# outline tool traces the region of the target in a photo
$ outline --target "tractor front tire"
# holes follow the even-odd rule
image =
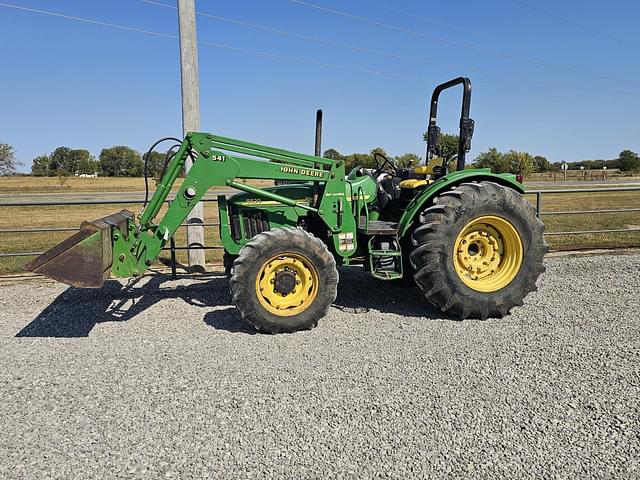
[[[297,228],[280,228],[260,233],[244,246],[233,263],[231,271],[230,285],[233,301],[243,320],[254,326],[258,331],[271,334],[280,333],[290,333],[315,327],[320,319],[325,316],[337,294],[338,274],[334,258],[324,243],[304,230]]]
[[[488,181],[462,184],[437,196],[432,205],[422,211],[412,235],[412,249],[410,258],[415,280],[429,302],[443,311],[461,319],[470,318],[500,318],[508,314],[514,306],[521,306],[526,295],[536,289],[536,279],[544,271],[543,258],[548,249],[543,237],[544,225],[536,216],[534,208],[518,191]]]

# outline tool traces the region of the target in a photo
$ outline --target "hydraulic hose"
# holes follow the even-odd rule
[[[173,140],[179,144],[183,141],[174,137],[163,137],[155,142],[149,149],[144,158],[144,169],[145,191],[145,196],[143,206],[143,210],[147,207],[148,201],[149,192],[148,183],[148,161],[151,154],[156,147],[159,144],[169,140]],[[163,176],[168,162],[167,158],[169,153],[174,147],[171,148],[167,154],[163,168]]]

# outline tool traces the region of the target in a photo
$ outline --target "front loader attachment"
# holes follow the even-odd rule
[[[89,222],[85,221],[81,225],[79,232],[53,247],[27,264],[25,268],[32,272],[42,274],[56,280],[76,287],[87,288],[99,288],[110,275],[110,271],[113,261],[113,249],[112,245],[113,229],[119,229],[123,236],[127,236],[134,217],[133,213],[126,210]]]

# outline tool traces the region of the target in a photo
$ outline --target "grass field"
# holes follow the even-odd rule
[[[14,228],[78,227],[83,220],[93,220],[110,214],[125,208],[137,214],[141,207],[140,203],[129,205],[97,205],[30,207],[0,207],[0,230]],[[0,252],[7,253],[30,251],[36,252],[43,251],[70,236],[73,232],[44,232],[42,233],[0,233]],[[0,274],[14,273],[22,270],[21,266],[33,257],[6,257],[0,259]],[[205,209],[205,223],[218,223],[218,218],[216,204],[207,202]],[[186,228],[180,228],[174,237],[177,246],[184,246],[186,242]],[[221,260],[222,253],[217,250],[208,250],[206,253],[207,261],[217,263]],[[217,243],[217,227],[206,227],[205,236],[212,243]],[[177,251],[177,261],[185,263],[187,255],[185,251]],[[162,252],[160,260],[166,263],[170,257],[170,252]],[[160,213],[161,218],[167,207],[163,207]]]
[[[632,192],[587,193],[555,194],[551,193],[542,195],[541,217],[545,224],[547,232],[562,232],[613,229],[624,229],[632,227],[640,227],[640,211],[596,214],[558,215],[547,215],[551,212],[600,210],[640,208],[640,191]],[[640,247],[640,232],[575,235],[547,236],[547,240],[552,250],[571,250],[584,249]],[[527,199],[535,204],[535,195],[527,195]]]
[[[144,192],[144,178],[112,177],[88,178],[69,177],[64,185],[60,184],[58,177],[0,177],[0,195],[21,195],[34,194],[85,193],[130,192]],[[273,181],[247,181],[253,185],[272,185]],[[149,188],[152,193],[156,184],[155,180],[149,178]],[[182,183],[183,178],[178,178],[172,189],[177,190]],[[210,191],[223,190],[230,190],[226,187],[216,187]]]
[[[84,220],[92,220],[125,208],[138,214],[141,204],[127,205],[93,205],[26,207],[0,207],[0,230],[15,228],[76,227]],[[0,178],[0,193],[13,194],[11,200],[19,201],[19,193],[49,193],[65,191],[76,192],[142,191],[145,187],[141,178],[116,179],[110,178],[88,179],[70,179],[70,189],[55,190],[58,180],[54,178],[41,178],[15,177],[11,178]],[[542,209],[544,213],[557,211],[640,208],[640,192],[544,194],[542,198]],[[610,229],[621,229],[640,226],[640,212],[627,212],[623,213],[575,215],[542,215],[548,232]],[[627,233],[550,236],[546,239],[553,250],[601,248],[616,248],[640,246],[640,231]],[[0,233],[0,253],[11,253],[29,251],[42,251],[71,235],[71,232],[41,233]],[[30,258],[20,257],[0,258],[0,274],[20,272],[22,265]],[[208,201],[205,205],[205,223],[218,223],[217,204]],[[218,244],[217,227],[206,227],[206,237],[211,245]],[[207,260],[216,263],[221,261],[221,250],[206,251]],[[182,227],[176,234],[176,244],[183,247],[186,242],[186,232]],[[186,252],[179,250],[177,258],[182,263],[186,262]],[[170,253],[164,251],[161,260],[167,261]],[[535,204],[535,196],[529,194],[528,199]],[[269,182],[256,182],[263,185]]]
[[[0,178],[0,194],[56,193],[68,193],[72,192],[76,193],[93,192],[119,192],[144,191],[144,178],[112,178],[108,177],[100,178],[85,178],[69,177],[64,185],[61,185],[58,177],[17,177],[4,177]],[[150,187],[154,186],[154,181],[150,179]],[[181,182],[180,178],[176,184],[175,189]]]

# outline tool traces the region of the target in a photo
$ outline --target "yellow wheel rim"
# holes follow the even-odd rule
[[[284,252],[272,257],[265,262],[257,275],[255,288],[257,297],[261,305],[270,313],[280,316],[291,316],[299,314],[308,309],[316,298],[318,291],[319,279],[317,271],[312,262],[304,256],[296,253]]]
[[[494,292],[505,287],[515,278],[521,267],[523,258],[523,249],[521,237],[513,225],[508,221],[502,218],[494,216],[484,216],[475,219],[468,223],[460,232],[455,242],[454,249],[454,267],[461,280],[471,289],[482,292]]]

